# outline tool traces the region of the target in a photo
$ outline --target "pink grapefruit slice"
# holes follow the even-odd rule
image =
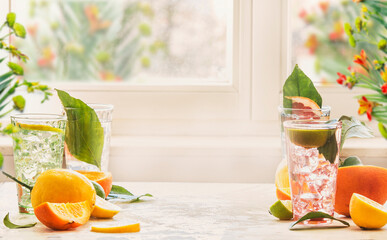
[[[286,98],[290,99],[292,102],[292,113],[298,115],[304,119],[318,119],[321,117],[322,113],[320,108],[318,104],[314,101],[306,97],[296,96],[286,96]]]

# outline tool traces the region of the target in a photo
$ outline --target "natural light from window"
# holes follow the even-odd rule
[[[137,85],[218,85],[231,84],[232,80],[232,30],[233,0],[181,0],[177,1],[165,0],[68,0],[58,1],[36,0],[11,0],[11,9],[18,14],[18,19],[26,25],[28,36],[22,43],[15,39],[14,44],[22,50],[31,59],[25,66],[25,75],[28,80],[66,82],[113,82]]]

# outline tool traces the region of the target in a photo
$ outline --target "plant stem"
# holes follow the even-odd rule
[[[32,190],[34,188],[22,182],[9,174],[3,171],[2,172],[3,174],[14,181],[26,188],[30,190],[31,192]]]
[[[13,32],[10,32],[4,36],[1,38],[0,37],[0,41],[2,41],[7,37],[13,34]]]
[[[0,119],[1,118],[5,116],[14,110],[13,108],[8,111],[0,115]]]

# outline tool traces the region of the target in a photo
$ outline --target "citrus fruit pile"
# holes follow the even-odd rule
[[[31,201],[34,212],[39,221],[48,227],[55,230],[64,230],[78,227],[88,222],[90,216],[98,218],[111,218],[120,212],[121,208],[113,204],[98,196],[92,182],[93,180],[101,188],[104,195],[108,195],[112,186],[112,174],[103,172],[80,172],[64,169],[52,169],[44,172],[39,176],[31,192]],[[139,231],[139,224],[132,225],[128,225],[109,227],[95,227],[91,231],[108,232],[132,232]]]

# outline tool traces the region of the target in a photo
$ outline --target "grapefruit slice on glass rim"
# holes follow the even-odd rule
[[[320,108],[318,104],[314,101],[306,97],[296,96],[286,96],[286,98],[291,100],[292,102],[292,114],[296,114],[297,115],[303,119],[318,119],[321,117],[322,113]]]

